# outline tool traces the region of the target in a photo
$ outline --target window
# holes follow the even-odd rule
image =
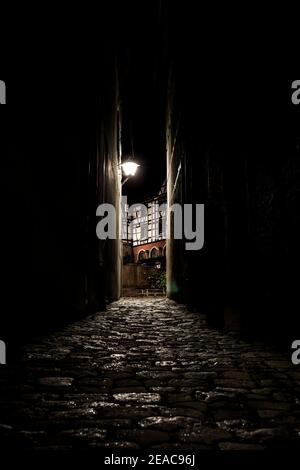
[[[155,246],[153,249],[152,247],[151,254],[151,258],[155,258],[159,257],[159,252],[157,248]]]
[[[142,261],[142,260],[146,259],[146,252],[143,250],[141,250],[138,255],[138,261]]]

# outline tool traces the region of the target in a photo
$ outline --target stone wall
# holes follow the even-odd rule
[[[118,89],[117,55],[112,46],[108,49],[103,42],[103,49],[99,48],[99,57],[102,61],[101,76],[96,76],[87,67],[87,75],[80,78],[71,74],[71,70],[63,75],[62,81],[51,82],[47,106],[40,102],[40,96],[46,97],[44,88],[49,85],[50,77],[41,76],[31,91],[31,112],[25,107],[3,117],[2,127],[1,152],[3,164],[3,179],[1,205],[3,220],[2,245],[6,249],[2,258],[2,268],[5,275],[1,327],[2,337],[18,325],[18,331],[14,331],[15,338],[49,323],[63,320],[103,308],[106,303],[119,298],[121,291],[121,247],[118,240],[100,242],[96,236],[96,207],[103,202],[112,203],[117,208],[117,219],[120,197],[120,183],[119,164],[121,152],[120,145],[121,113]],[[78,96],[78,104],[73,98]]]
[[[173,16],[169,14],[165,30],[167,57],[166,68],[168,76],[166,118],[168,203],[205,203],[205,246],[200,252],[186,252],[182,240],[167,240],[167,260],[168,294],[170,298],[186,303],[189,307],[207,314],[209,323],[216,326],[239,327],[256,335],[271,335],[290,342],[300,322],[295,270],[299,262],[299,245],[296,241],[300,230],[299,208],[300,180],[300,134],[296,124],[299,120],[289,101],[289,83],[278,79],[268,82],[268,91],[259,77],[248,77],[239,82],[234,65],[221,81],[205,74],[200,66],[199,45],[193,42],[192,31],[178,45],[177,34],[180,25],[172,22]],[[286,93],[287,101],[282,100]]]
[[[156,272],[156,268],[153,267],[134,264],[128,264],[123,266],[122,285],[123,286],[122,293],[123,296],[128,296],[137,295],[139,289],[143,289],[150,288],[148,277],[152,274],[150,273]]]

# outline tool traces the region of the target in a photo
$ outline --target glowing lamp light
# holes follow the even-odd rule
[[[137,163],[130,161],[124,162],[121,166],[124,172],[125,176],[133,176],[135,175],[137,170],[140,165],[137,164]]]

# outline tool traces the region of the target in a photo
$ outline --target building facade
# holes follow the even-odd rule
[[[166,206],[166,201],[165,182],[158,195],[154,198],[139,204],[135,204],[130,207],[126,206],[124,211],[122,232],[123,246],[123,264],[134,263],[138,264],[159,265],[165,268],[166,248],[166,217],[167,213]]]

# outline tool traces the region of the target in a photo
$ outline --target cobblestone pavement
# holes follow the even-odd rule
[[[168,448],[185,447],[191,449],[252,450],[299,447],[300,440],[300,369],[292,366],[289,358],[282,358],[281,354],[265,348],[260,344],[250,344],[231,335],[208,329],[199,314],[187,312],[185,308],[165,299],[124,299],[108,306],[107,311],[98,313],[68,326],[58,332],[25,347],[20,364],[6,366],[2,376],[0,399],[0,441],[21,448],[56,449],[106,448]]]

